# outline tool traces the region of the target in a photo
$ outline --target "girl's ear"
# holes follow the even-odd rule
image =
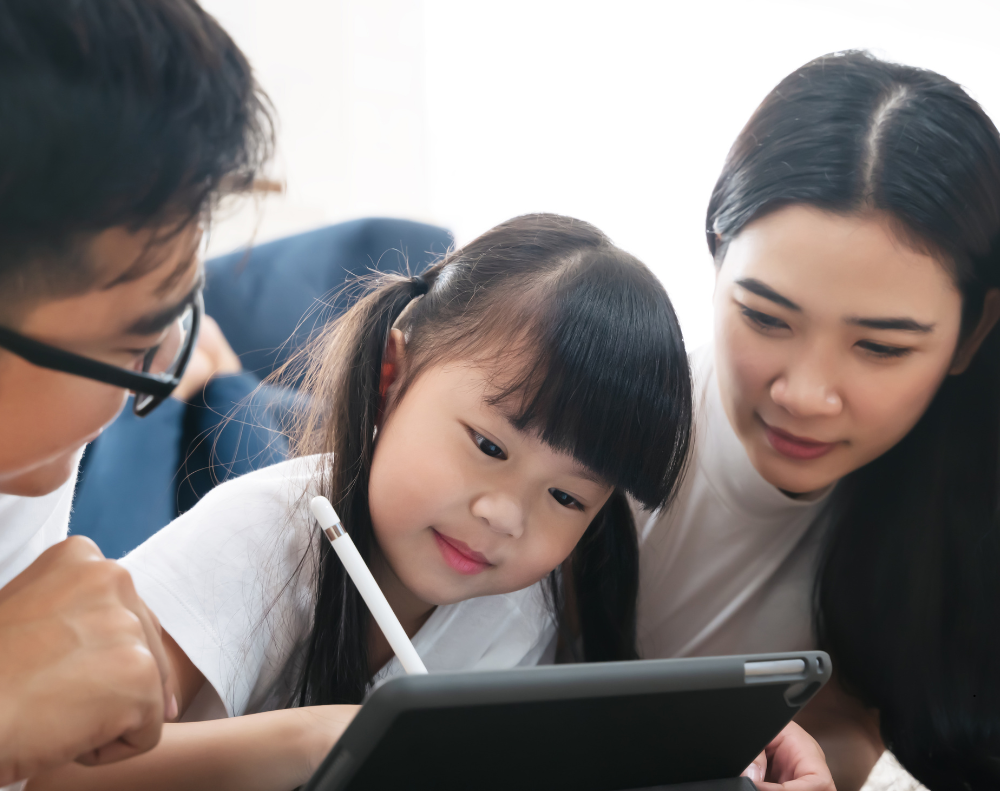
[[[982,344],[1000,318],[1000,289],[990,288],[985,295],[982,314],[978,324],[972,333],[958,345],[949,373],[954,375],[964,373]]]
[[[394,328],[390,330],[383,356],[379,384],[380,400],[379,415],[380,419],[386,408],[390,392],[394,385],[398,383],[404,366],[406,347],[405,336],[401,330]]]

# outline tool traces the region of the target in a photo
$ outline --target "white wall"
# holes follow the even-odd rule
[[[761,98],[788,72],[815,56],[841,49],[867,46],[883,56],[935,69],[964,84],[994,117],[1000,118],[999,3],[994,0],[715,0],[708,2],[545,0],[203,0],[247,51],[282,118],[279,172],[287,178],[287,195],[267,201],[258,213],[242,209],[215,229],[211,248],[217,252],[246,242],[256,224],[258,240],[366,214],[405,216],[449,226],[461,242],[513,215],[531,211],[565,212],[595,223],[657,271],[671,295],[691,347],[709,339],[712,271],[704,240],[704,207],[729,145]]]

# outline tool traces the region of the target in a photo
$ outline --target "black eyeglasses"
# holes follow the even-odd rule
[[[129,390],[135,393],[133,412],[140,417],[146,416],[169,396],[177,386],[190,359],[196,342],[204,308],[202,295],[198,292],[167,328],[163,340],[144,355],[141,372],[129,370],[101,362],[48,345],[0,327],[0,347],[37,366],[78,376]]]

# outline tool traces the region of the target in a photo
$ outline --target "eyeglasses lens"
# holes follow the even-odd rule
[[[171,376],[175,375],[186,350],[188,340],[192,331],[194,307],[190,305],[185,312],[167,329],[161,343],[147,354],[143,366],[143,372],[161,376]]]

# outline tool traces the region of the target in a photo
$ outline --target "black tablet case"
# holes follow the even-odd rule
[[[812,652],[549,666],[490,672],[469,672],[397,677],[375,691],[306,787],[304,791],[357,791],[405,789],[525,791],[616,791],[737,777],[830,676],[831,664],[825,652]],[[746,664],[791,659],[804,659],[805,671],[780,675],[750,676]],[[735,790],[740,782],[728,780]]]

